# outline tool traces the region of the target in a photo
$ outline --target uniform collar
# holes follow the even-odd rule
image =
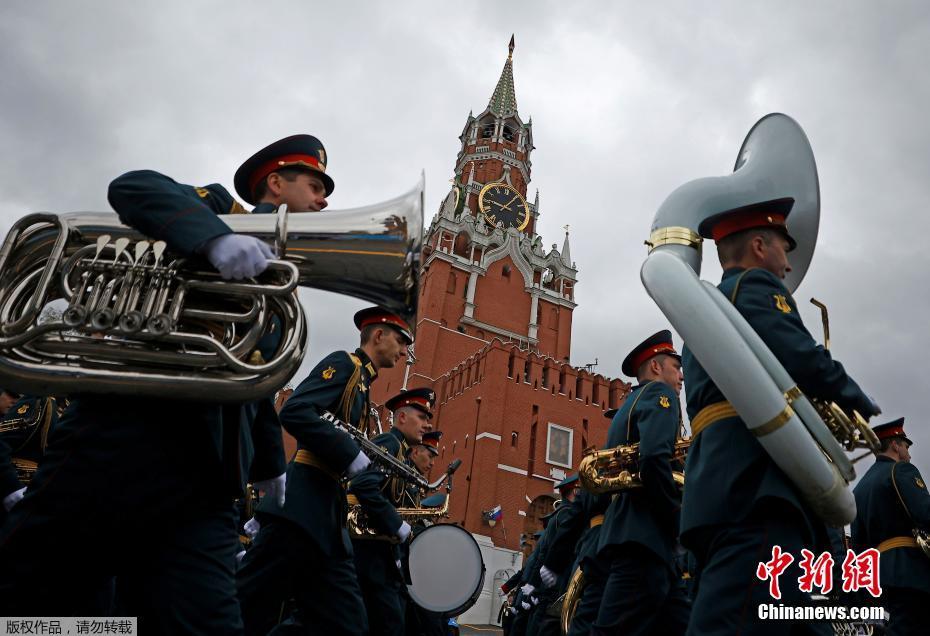
[[[254,214],[270,214],[276,212],[276,207],[273,203],[263,202],[265,203],[260,203],[254,207],[251,213]]]
[[[742,267],[733,267],[727,269],[723,272],[722,279],[723,280],[730,278],[739,274],[746,270]]]
[[[893,463],[897,461],[893,459],[884,455],[880,455],[876,457],[876,462],[891,462]]]
[[[392,426],[392,428],[388,432],[394,436],[399,440],[402,450],[406,452],[408,445],[405,437],[401,431],[397,428]]]
[[[373,363],[363,349],[359,348],[354,352],[359,358],[363,366],[369,375],[370,380],[373,380],[377,377],[378,373]]]

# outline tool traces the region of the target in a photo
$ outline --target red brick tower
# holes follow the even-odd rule
[[[535,230],[539,212],[539,193],[531,203],[526,200],[533,148],[532,121],[524,123],[517,110],[513,76],[513,38],[507,60],[487,107],[477,117],[470,113],[462,132],[450,191],[432,221],[425,237],[414,362],[402,368],[384,370],[372,387],[372,399],[380,405],[403,388],[429,386],[437,392],[436,427],[444,433],[436,466],[437,473],[456,457],[464,461],[455,479],[450,519],[474,533],[489,536],[496,546],[519,550],[522,538],[540,527],[537,517],[552,510],[553,485],[576,467],[583,447],[606,442],[607,422],[602,416],[604,410],[618,405],[630,386],[570,365],[572,315],[577,271],[571,259],[567,230],[561,252],[554,246],[546,253]],[[484,513],[500,505],[504,518],[492,524]]]

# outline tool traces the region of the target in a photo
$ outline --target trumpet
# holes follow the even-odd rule
[[[639,452],[639,443],[635,443],[602,450],[592,447],[585,450],[578,468],[579,479],[583,487],[593,494],[611,493],[643,487],[638,468]],[[683,466],[691,440],[683,438],[676,441],[671,462]],[[673,479],[680,489],[684,487],[684,470],[673,470]]]

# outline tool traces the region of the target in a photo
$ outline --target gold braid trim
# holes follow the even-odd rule
[[[361,379],[361,370],[362,366],[361,361],[356,355],[350,353],[349,356],[354,365],[354,370],[352,375],[346,385],[343,393],[340,399],[337,410],[344,421],[351,424],[350,418],[352,405],[354,400],[354,392]]]

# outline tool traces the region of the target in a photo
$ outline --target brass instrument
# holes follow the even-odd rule
[[[584,451],[578,469],[579,480],[585,489],[593,494],[612,493],[642,487],[638,469],[639,451],[639,443],[635,443],[602,450],[592,447]],[[671,462],[683,466],[692,439],[688,438],[676,440]],[[685,480],[683,470],[673,470],[673,479],[679,488],[683,488]]]
[[[918,546],[923,553],[928,558],[930,558],[930,532],[917,528],[913,528],[913,534]]]
[[[559,600],[561,602],[560,619],[561,634],[564,636],[569,633],[572,620],[582,597],[585,585],[585,578],[582,570],[579,566],[573,574],[565,593]]]
[[[19,458],[13,457],[12,462],[15,468],[17,477],[19,481],[27,486],[29,485],[37,470],[38,466],[36,462]]]
[[[855,479],[855,470],[840,441],[768,346],[716,286],[701,280],[702,249],[701,224],[715,215],[751,205],[791,204],[790,227],[798,246],[790,254],[791,268],[783,280],[784,288],[793,295],[808,271],[815,250],[820,220],[819,180],[813,152],[802,128],[787,115],[772,113],[757,121],[742,143],[731,175],[695,179],[674,190],[659,208],[652,223],[649,255],[639,271],[643,285],[726,399],[769,456],[790,479],[813,512],[828,525],[840,527],[851,522],[857,510],[849,484]]]
[[[462,463],[462,459],[455,459],[447,468],[441,477],[436,481],[421,488],[421,492],[437,490],[445,483],[445,491],[441,505],[434,507],[429,506],[401,507],[396,509],[402,520],[413,526],[417,522],[427,521],[435,523],[448,515],[452,486],[452,476]],[[397,537],[382,535],[369,525],[364,509],[360,503],[350,501],[350,506],[347,518],[347,527],[352,538],[359,539],[374,539],[390,541],[394,543],[398,543]]]
[[[863,458],[880,452],[880,442],[874,431],[870,428],[866,419],[857,411],[847,412],[834,402],[829,402],[823,399],[811,397],[810,401],[833,435],[846,451],[853,451],[859,448],[865,448],[869,451],[852,460],[853,463]],[[810,302],[820,309],[824,332],[824,348],[829,350],[830,346],[829,316],[827,306],[816,298],[811,298]]]
[[[152,242],[120,222],[114,213],[31,214],[14,223],[0,250],[0,385],[37,396],[94,393],[154,396],[201,400],[206,396],[217,402],[244,402],[271,395],[294,375],[306,351],[307,335],[304,312],[295,290],[301,285],[366,299],[398,314],[414,325],[423,217],[423,178],[413,190],[387,202],[351,210],[288,214],[285,205],[269,215],[227,215],[222,218],[233,231],[253,236],[273,245],[278,257],[258,279],[240,282],[225,281],[204,261],[172,254],[163,241]],[[267,360],[255,355],[259,340],[278,325],[281,330],[280,344]],[[68,304],[61,316],[40,324],[42,309],[54,300]]]

